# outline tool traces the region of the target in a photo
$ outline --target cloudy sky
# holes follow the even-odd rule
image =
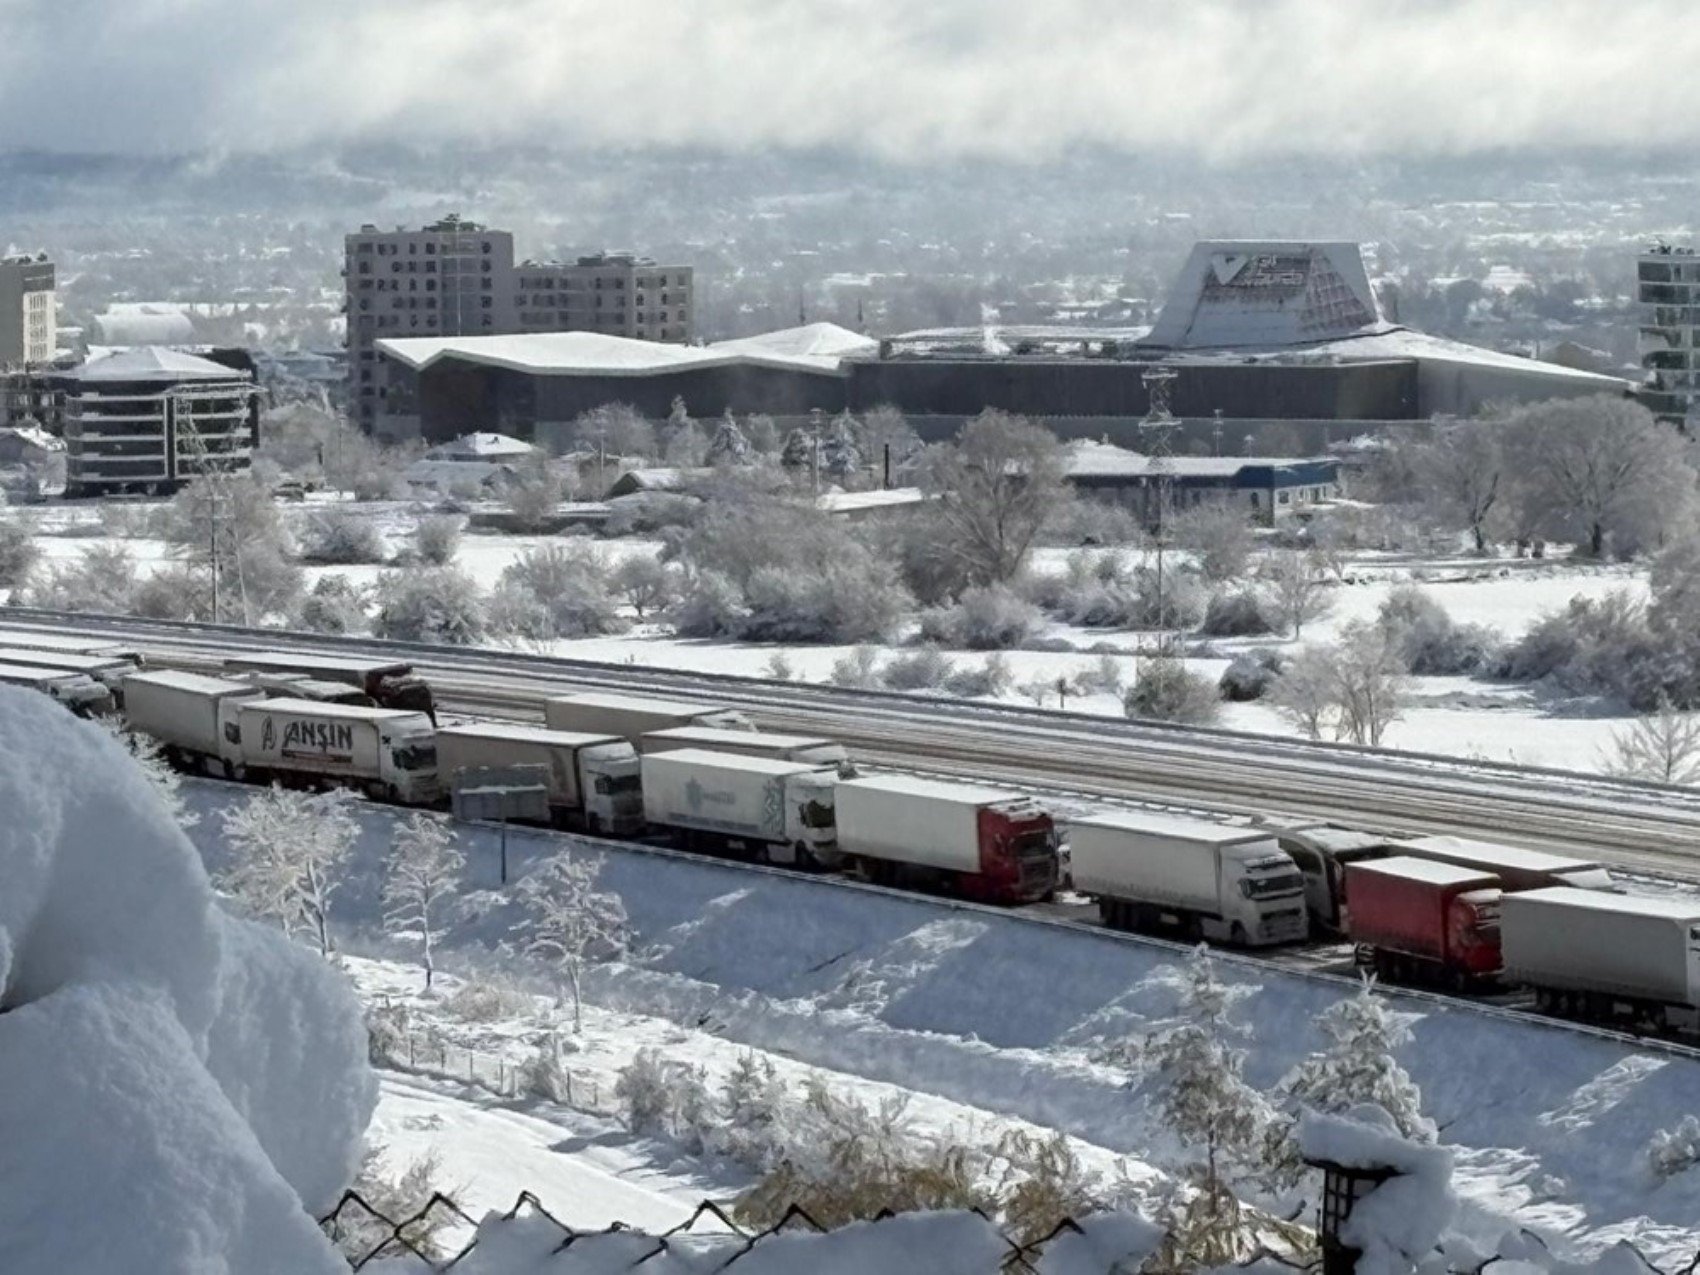
[[[1700,0],[0,0],[0,148],[135,152],[270,148],[370,139],[429,141],[474,137],[580,145],[845,146],[903,160],[972,155],[1039,159],[1077,143],[1196,152],[1224,162],[1265,151],[1456,154],[1500,148],[1700,143]]]

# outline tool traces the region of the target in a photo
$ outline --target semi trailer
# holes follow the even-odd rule
[[[1615,888],[1609,872],[1599,863],[1546,852],[1529,850],[1481,840],[1442,835],[1398,839],[1392,843],[1393,853],[1444,862],[1493,874],[1507,893],[1550,887],[1569,887],[1606,892]]]
[[[628,741],[614,736],[578,734],[519,724],[480,722],[441,727],[436,736],[439,778],[445,792],[452,792],[456,776],[464,772],[525,765],[541,767],[546,773],[549,806],[555,823],[601,835],[630,836],[642,830],[644,817],[639,756]]]
[[[1499,931],[1501,885],[1494,875],[1433,860],[1396,856],[1352,863],[1346,869],[1346,888],[1349,905],[1347,935],[1354,944],[1358,961],[1389,981],[1462,989],[1495,978],[1502,967]]]
[[[44,693],[69,708],[74,714],[84,717],[107,716],[115,710],[115,699],[111,688],[83,674],[48,668],[0,663],[0,684]]]
[[[641,760],[643,810],[649,823],[679,833],[687,847],[733,851],[770,863],[831,867],[839,862],[834,806],[837,772],[830,767],[697,749],[680,749],[644,754]]]
[[[673,749],[692,748],[788,761],[800,761],[819,766],[835,766],[843,775],[849,768],[849,757],[842,744],[827,739],[757,731],[698,726],[684,726],[648,732],[640,738],[639,747],[645,754]]]
[[[1343,935],[1347,928],[1345,881],[1348,865],[1392,855],[1389,838],[1377,834],[1330,824],[1302,823],[1275,828],[1278,845],[1293,861],[1304,877],[1306,906],[1312,933],[1323,935]]]
[[[433,725],[425,713],[280,698],[259,697],[240,701],[235,708],[242,766],[247,776],[263,781],[270,779],[325,780],[359,788],[375,798],[417,805],[434,804],[442,795]]]
[[[125,715],[130,727],[159,741],[167,757],[181,769],[231,777],[243,767],[240,732],[236,710],[241,703],[262,699],[265,693],[249,683],[177,670],[159,670],[129,675],[124,682]]]
[[[749,731],[755,729],[747,717],[735,709],[705,703],[609,693],[587,692],[549,698],[545,703],[545,723],[551,729],[623,737],[637,747],[646,734],[685,727],[703,727]]]
[[[424,713],[434,724],[436,720],[436,704],[430,685],[406,662],[310,652],[273,651],[269,652],[248,652],[224,659],[223,668],[229,674],[294,674],[320,681],[342,683],[359,688],[378,706],[393,710]]]
[[[836,800],[839,851],[869,879],[879,884],[940,884],[968,897],[996,903],[1021,904],[1049,898],[1058,887],[1059,863],[1056,830],[1051,815],[1025,794],[987,786],[898,775],[879,775],[839,782]]]
[[[1096,900],[1106,926],[1137,931],[1175,932],[1188,939],[1205,938],[1251,947],[1301,941],[1308,933],[1303,877],[1270,830],[1165,814],[1127,811],[1106,813],[1068,821],[1074,888]]]

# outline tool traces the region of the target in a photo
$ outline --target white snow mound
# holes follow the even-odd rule
[[[118,742],[35,692],[0,688],[0,1061],[0,1218],[8,1275],[102,1269],[206,1273],[347,1271],[313,1221],[353,1177],[376,1095],[358,1006],[351,992],[316,956],[218,908],[198,856]]]

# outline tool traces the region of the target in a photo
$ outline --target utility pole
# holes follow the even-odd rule
[[[1156,492],[1155,530],[1157,613],[1159,631],[1158,651],[1165,651],[1169,647],[1164,573],[1167,530],[1167,509],[1170,497],[1171,461],[1171,438],[1180,423],[1174,416],[1170,406],[1173,384],[1178,374],[1168,365],[1159,364],[1148,367],[1141,377],[1148,394],[1148,411],[1137,427],[1149,461],[1148,473]]]

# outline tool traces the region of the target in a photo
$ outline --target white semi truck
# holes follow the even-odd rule
[[[0,663],[0,684],[38,691],[60,702],[78,716],[89,717],[109,715],[114,711],[115,701],[111,688],[82,674],[47,668]]]
[[[282,698],[243,699],[235,708],[242,765],[248,777],[260,779],[293,775],[357,786],[375,798],[416,805],[431,804],[441,798],[434,725],[425,713]]]
[[[108,687],[118,705],[122,708],[122,684],[125,678],[140,670],[135,660],[119,654],[46,650],[0,647],[0,662],[17,667],[31,667],[84,675]]]
[[[1027,795],[977,784],[894,775],[879,775],[840,782],[836,799],[839,851],[874,882],[887,885],[908,881],[945,886],[966,896],[988,902],[1018,904],[1041,900],[1055,892],[1059,876],[1057,841],[1053,818]]]
[[[554,697],[545,702],[545,724],[551,729],[590,734],[620,736],[637,746],[646,733],[691,726],[753,731],[749,718],[735,709],[704,703],[598,692],[587,692]]]
[[[263,700],[264,692],[249,683],[178,670],[160,670],[129,675],[124,682],[125,716],[130,727],[159,741],[168,757],[183,770],[198,770],[209,775],[230,777],[242,772],[243,760],[237,709],[242,703]]]
[[[650,824],[680,833],[687,846],[739,852],[773,863],[832,867],[839,861],[834,814],[835,769],[828,767],[695,749],[681,749],[645,754],[641,761],[644,812]]]
[[[626,836],[640,832],[644,824],[640,760],[630,742],[614,736],[572,733],[519,724],[481,722],[442,727],[436,735],[439,776],[445,793],[452,791],[456,775],[467,770],[537,765],[546,771],[549,805],[557,823],[599,834]]]
[[[1291,858],[1280,849],[1274,831],[1157,813],[1113,812],[1071,820],[1068,825],[1074,887],[1097,901],[1105,924],[1118,929],[1173,932],[1255,947],[1303,940],[1308,934],[1304,880]]]
[[[697,726],[685,726],[648,732],[639,741],[640,750],[646,754],[674,749],[695,748],[788,761],[806,762],[819,766],[833,765],[843,774],[850,770],[848,755],[843,745],[829,739],[756,731]]]

